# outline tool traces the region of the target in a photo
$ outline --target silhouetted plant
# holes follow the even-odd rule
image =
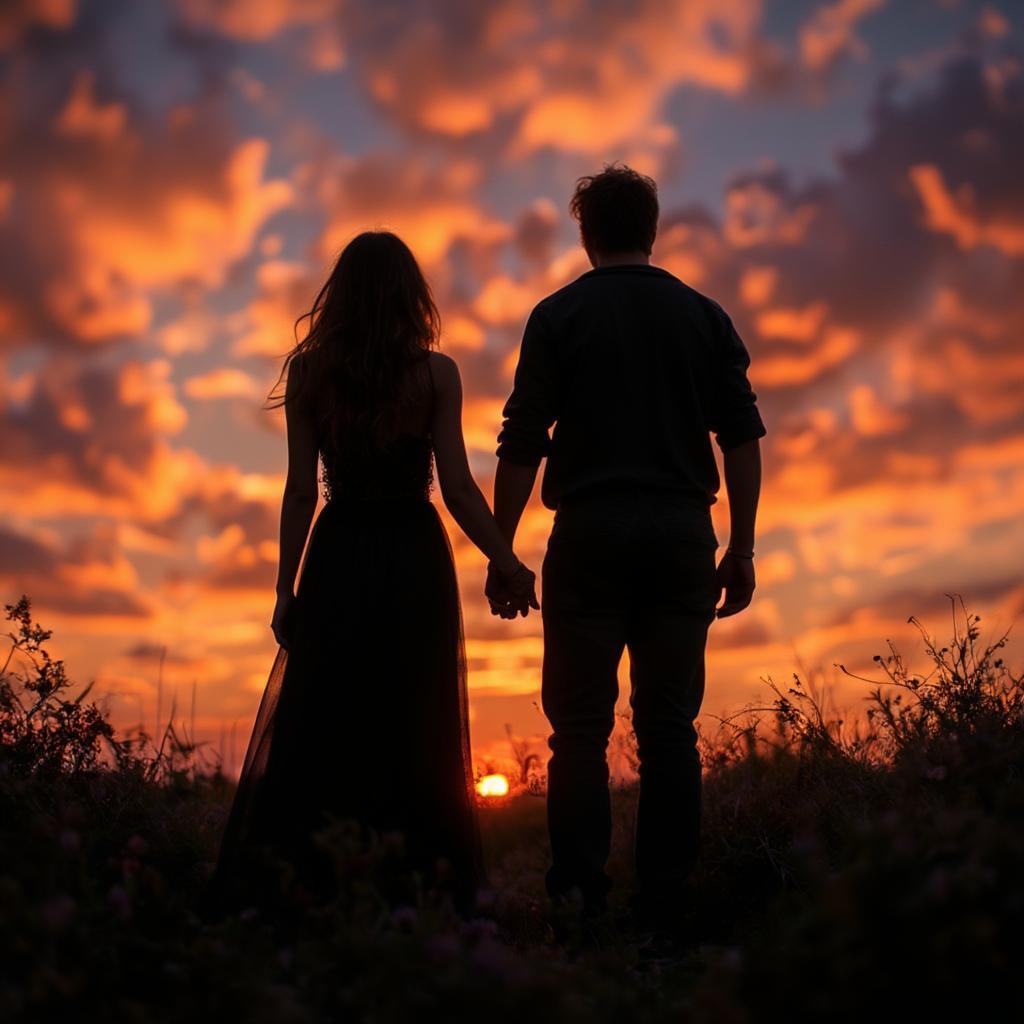
[[[0,672],[0,762],[8,772],[17,774],[77,772],[94,768],[101,757],[103,740],[113,743],[113,728],[95,704],[82,703],[94,684],[89,684],[72,700],[64,695],[70,687],[63,660],[54,660],[42,645],[53,635],[31,619],[30,600],[24,595],[15,604],[5,604],[7,620],[15,626],[8,634],[11,644]]]
[[[700,932],[710,942],[676,965],[646,966],[628,940],[575,962],[550,946],[542,910],[547,851],[543,804],[524,793],[482,811],[492,853],[492,893],[479,921],[463,922],[396,867],[396,837],[366,837],[349,822],[333,822],[318,838],[338,876],[339,896],[324,907],[310,907],[282,861],[275,912],[249,907],[210,924],[195,913],[231,797],[233,785],[165,730],[162,746],[143,734],[118,738],[84,690],[72,700],[63,666],[44,651],[50,633],[32,621],[27,597],[7,607],[12,647],[0,672],[0,900],[0,958],[7,980],[0,988],[0,1020],[167,1020],[227,1013],[252,1021],[347,1019],[455,1019],[588,1021],[852,1020],[897,1011],[941,1019],[962,1001],[1001,998],[1008,1016],[1021,1009],[1019,921],[1024,914],[1024,746],[1022,676],[1008,671],[999,654],[1007,637],[982,645],[976,615],[957,619],[949,646],[925,639],[934,670],[914,674],[891,644],[871,694],[867,722],[845,723],[814,676],[802,670],[785,690],[766,680],[776,699],[723,720],[717,734],[700,737],[705,768],[704,837],[693,888]],[[622,785],[612,796],[620,833],[627,834],[637,789]]]

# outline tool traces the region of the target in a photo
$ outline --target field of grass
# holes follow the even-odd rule
[[[647,958],[628,935],[585,953],[554,944],[545,917],[542,878],[548,861],[543,798],[526,792],[481,808],[493,885],[476,921],[462,921],[429,892],[408,906],[390,906],[384,881],[399,868],[394,841],[368,839],[343,821],[321,837],[339,865],[339,897],[327,907],[309,909],[296,902],[272,918],[251,908],[212,923],[196,912],[232,793],[232,784],[179,734],[119,736],[44,649],[50,634],[33,621],[28,599],[6,606],[11,650],[0,661],[0,1021],[190,1021],[214,1016],[245,1022],[410,1021],[691,1021],[874,1020],[1020,1019],[1024,1004],[1021,976],[1024,916],[1024,679],[1000,658],[1006,636],[982,642],[978,618],[953,601],[953,636],[943,644],[924,635],[933,666],[927,675],[913,674],[895,649],[877,657],[880,685],[872,692],[868,722],[857,727],[830,719],[805,681],[771,687],[770,711],[742,717],[706,741],[703,851],[694,880],[699,942],[685,955],[667,961]],[[610,869],[626,892],[635,789],[615,790],[616,842]]]

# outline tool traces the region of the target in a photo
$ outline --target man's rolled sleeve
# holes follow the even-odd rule
[[[503,409],[503,424],[498,437],[497,456],[511,463],[536,466],[549,453],[551,442],[549,431],[557,416],[557,376],[555,360],[543,315],[536,306],[528,318],[525,328],[512,392]]]
[[[712,302],[712,320],[715,328],[716,356],[715,389],[710,426],[719,447],[724,452],[741,444],[764,436],[767,432],[756,403],[756,393],[752,390],[747,374],[750,363],[750,356],[731,319],[717,303]]]

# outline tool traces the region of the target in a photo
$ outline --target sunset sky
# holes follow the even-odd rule
[[[164,713],[173,690],[186,707],[195,681],[199,737],[215,744],[234,727],[236,771],[276,649],[270,628],[285,450],[283,415],[261,409],[293,333],[339,250],[360,229],[387,226],[405,237],[426,270],[442,309],[444,350],[459,360],[466,386],[465,432],[482,489],[490,496],[496,434],[527,312],[542,297],[589,268],[566,205],[576,178],[620,159],[657,178],[663,212],[653,260],[728,309],[753,356],[750,375],[767,428],[757,546],[759,590],[747,612],[711,627],[705,712],[718,715],[769,696],[761,676],[786,684],[800,665],[838,683],[837,700],[856,709],[870,687],[841,678],[833,662],[864,672],[891,637],[915,660],[923,650],[908,615],[946,636],[954,591],[999,632],[1024,610],[1024,12],[1019,4],[936,0],[494,0],[176,0],[13,0],[0,11],[0,588],[7,603],[26,593],[72,678],[106,696],[115,724],[154,726],[159,649],[166,645]],[[491,617],[481,595],[484,561],[446,516],[461,573],[476,751],[481,762],[505,756],[504,724],[541,747],[548,729],[539,711],[540,616],[509,623]],[[522,528],[521,556],[538,568],[551,518],[535,499]],[[728,541],[725,495],[713,510],[720,542]]]

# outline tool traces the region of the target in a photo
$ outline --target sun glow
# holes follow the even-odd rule
[[[482,777],[478,782],[476,786],[477,791],[480,796],[492,798],[503,797],[509,794],[509,782],[506,776],[502,774],[490,774]]]

